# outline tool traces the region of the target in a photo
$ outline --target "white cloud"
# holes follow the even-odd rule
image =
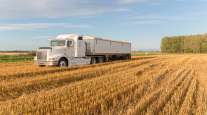
[[[122,8],[118,9],[115,9],[111,11],[118,12],[127,12],[132,11],[130,9],[126,8]]]
[[[18,19],[38,18],[61,18],[75,16],[82,16],[80,17],[87,16],[91,16],[104,13],[123,12],[130,11],[130,10],[127,5],[133,5],[139,3],[155,1],[156,0],[114,0],[110,1],[98,0],[0,0],[0,19],[13,19],[20,18]]]
[[[140,25],[146,25],[159,24],[163,22],[159,20],[138,20],[140,21],[136,21],[133,23]]]
[[[29,30],[42,29],[46,29],[63,28],[61,29],[70,28],[89,28],[92,26],[88,25],[83,25],[85,24],[77,25],[73,24],[61,23],[30,23],[28,24],[0,24],[0,31],[4,31],[17,30]]]
[[[148,15],[132,16],[130,19],[136,24],[158,24],[170,22],[173,22],[178,21],[176,22],[185,21],[195,21],[199,19],[198,15],[197,17],[198,13],[197,11],[194,15],[194,13],[182,15],[178,14],[180,15],[169,15],[171,16],[163,15]]]
[[[0,18],[2,19],[6,19],[21,18],[19,19],[26,18],[57,18],[75,16],[89,16],[112,11],[122,9],[124,8],[118,4],[117,1],[108,1],[86,0],[0,0]]]
[[[152,0],[118,0],[120,4],[131,4],[145,2],[150,1]]]

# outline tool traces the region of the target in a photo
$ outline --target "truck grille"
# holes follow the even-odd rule
[[[37,60],[42,60],[46,61],[47,59],[47,51],[38,51],[36,55],[37,55]]]

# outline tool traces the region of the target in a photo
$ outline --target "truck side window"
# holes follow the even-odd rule
[[[72,47],[73,45],[73,41],[67,41],[67,45],[68,47]]]
[[[83,37],[81,36],[77,38],[79,39],[77,40],[83,40]]]

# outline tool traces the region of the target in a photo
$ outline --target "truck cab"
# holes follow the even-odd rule
[[[47,65],[51,66],[55,66],[66,67],[66,66],[75,65],[76,61],[80,60],[81,59],[86,59],[86,45],[81,36],[70,34],[66,35],[60,35],[58,36],[54,39],[50,40],[50,47],[41,47],[37,50],[36,55],[36,61],[38,65],[43,66]],[[91,61],[88,58],[89,62]]]

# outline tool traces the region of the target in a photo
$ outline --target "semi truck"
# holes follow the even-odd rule
[[[35,59],[36,63],[40,66],[56,66],[65,67],[69,66],[80,65],[93,64],[106,62],[116,60],[123,60],[130,59],[131,57],[131,44],[130,42],[120,41],[111,40],[98,37],[91,36],[85,35],[68,34],[64,34],[62,35],[58,35],[55,39],[51,39],[50,42],[50,47],[41,47],[36,51],[36,55]]]

